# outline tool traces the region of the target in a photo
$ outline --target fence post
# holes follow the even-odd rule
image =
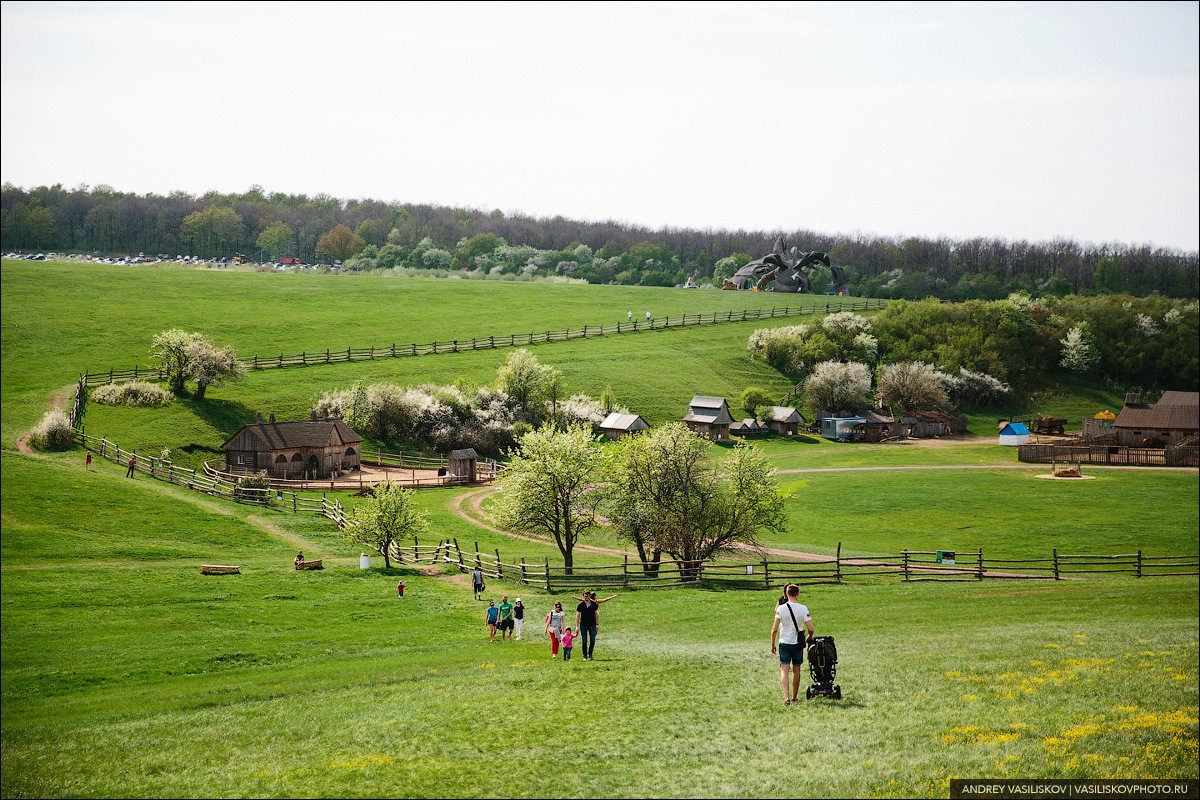
[[[763,567],[765,586],[768,589],[770,585],[769,574],[769,563],[764,557],[763,562]]]
[[[547,593],[551,593],[551,579],[550,568],[548,562],[548,557],[544,557],[545,570],[546,582],[546,587]]]
[[[838,583],[840,583],[842,579],[840,564],[840,557],[841,543],[839,540],[835,558],[835,578]]]
[[[1137,566],[1136,573],[1135,577],[1142,578],[1142,550],[1139,548],[1137,551]]]
[[[1057,548],[1053,548],[1052,552],[1053,554],[1053,564],[1054,576],[1055,580],[1060,580],[1059,567],[1057,552]]]
[[[525,557],[521,557],[520,569],[521,571],[520,583],[526,584],[526,568]]]
[[[502,579],[503,577],[502,567],[499,553],[498,548],[495,549],[496,561],[497,579]]]
[[[983,573],[984,573],[982,552],[982,548],[980,546],[978,549],[978,562],[977,566],[978,570],[978,580],[982,581],[984,576]]]
[[[904,579],[906,582],[909,578],[909,559],[908,552],[906,549],[902,551],[903,565],[903,573]]]
[[[623,580],[622,585],[624,589],[628,590],[628,554],[626,553],[624,557],[623,568]]]

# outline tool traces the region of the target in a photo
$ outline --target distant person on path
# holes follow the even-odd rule
[[[576,622],[576,627],[582,640],[583,659],[586,661],[593,660],[593,653],[598,627],[598,618],[599,606],[595,601],[593,594],[589,591],[584,593],[584,600],[577,605]]]
[[[562,608],[561,603],[556,601],[553,610],[549,613],[547,617],[545,633],[551,637],[551,657],[557,657],[565,614]]]
[[[648,310],[646,313],[646,317],[647,321],[651,321],[651,314]]]
[[[568,626],[562,636],[563,658],[564,661],[570,660],[573,641],[575,637],[570,628]]]
[[[499,607],[499,614],[500,618],[499,627],[502,641],[507,637],[510,642],[512,638],[512,633],[514,626],[513,609],[513,605],[509,603],[507,595],[503,595],[501,603]]]
[[[481,595],[484,590],[484,586],[483,575],[478,565],[472,573],[472,581],[475,600],[482,600]]]
[[[127,467],[128,467],[126,477],[133,478],[136,464],[136,456],[131,456],[128,462]]]
[[[514,605],[513,611],[515,627],[515,640],[521,640],[522,636],[523,625],[525,609],[522,602],[521,598],[516,598]]]
[[[814,629],[808,608],[798,602],[799,586],[795,584],[788,584],[786,588],[786,601],[778,604],[775,611],[775,617],[771,633],[771,653],[779,656],[784,705],[788,706],[797,699],[801,680],[801,669],[805,644],[800,634],[800,625],[807,629],[807,640],[811,641],[814,634]],[[790,668],[791,672],[790,690],[788,674]]]
[[[89,448],[86,454],[85,469],[90,470],[92,462],[92,454]]]
[[[489,627],[490,635],[489,641],[494,642],[497,626],[499,614],[499,610],[495,605],[494,601],[488,601],[489,605],[486,614],[486,623]]]
[[[627,313],[627,317],[630,322],[632,322],[632,311],[630,311]]]

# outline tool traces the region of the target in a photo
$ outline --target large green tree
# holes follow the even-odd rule
[[[278,260],[282,254],[286,253],[292,245],[294,238],[294,232],[292,227],[282,222],[276,221],[267,226],[260,234],[256,243],[258,247],[271,255],[272,260]]]
[[[510,354],[505,363],[497,372],[497,387],[506,393],[518,403],[527,416],[540,419],[544,413],[540,403],[548,399],[556,399],[560,391],[560,376],[557,370],[548,365],[542,365],[534,355],[523,347]]]
[[[316,248],[316,254],[331,261],[345,261],[362,251],[366,245],[365,239],[355,234],[346,225],[337,225],[319,239]]]
[[[500,493],[492,508],[493,516],[501,526],[516,532],[551,535],[562,554],[567,574],[573,574],[573,550],[580,537],[599,524],[595,508],[600,494],[592,491],[600,461],[600,450],[589,429],[581,427],[560,429],[552,424],[528,433],[520,439],[518,449],[500,483]]]

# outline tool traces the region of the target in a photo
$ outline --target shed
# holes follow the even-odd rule
[[[276,422],[273,413],[265,423],[260,413],[256,423],[245,426],[223,444],[226,472],[253,472],[266,471],[270,477],[282,479],[327,478],[335,471],[359,469],[362,438],[339,418]]]
[[[1134,394],[1127,397],[1125,405],[1111,426],[1117,435],[1119,444],[1132,447],[1143,447],[1147,439],[1160,439],[1163,446],[1173,445],[1189,437],[1200,434],[1200,392],[1166,391],[1156,404],[1147,405],[1140,402],[1140,395]]]
[[[1001,422],[999,425],[999,434],[998,441],[999,445],[1014,446],[1029,444],[1030,433],[1023,423],[1016,422]]]
[[[649,430],[649,426],[640,415],[632,414],[624,414],[613,412],[608,415],[600,425],[601,434],[607,438],[614,440],[618,440],[625,435]]]
[[[768,428],[779,435],[794,436],[799,433],[799,425],[804,419],[795,408],[787,407],[772,406],[768,417],[765,422]]]
[[[739,422],[735,422],[730,425],[730,434],[738,436],[764,435],[770,432],[770,428],[766,425],[759,423],[755,418],[746,418]]]
[[[966,417],[935,411],[913,411],[906,414],[901,420],[901,424],[906,426],[909,436],[916,438],[930,438],[964,432],[966,428]]]
[[[862,417],[853,417],[845,418],[827,417],[820,420],[820,435],[824,438],[836,441],[847,441],[854,437],[855,428],[866,424],[868,420]]]
[[[476,451],[472,448],[453,450],[449,456],[448,475],[460,478],[463,482],[472,483],[476,482],[476,465],[478,456]]]
[[[711,440],[728,440],[730,433],[730,425],[734,422],[725,398],[694,396],[689,404],[689,410],[683,419],[689,430]]]

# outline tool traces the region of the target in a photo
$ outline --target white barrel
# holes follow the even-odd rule
[[[370,555],[366,554],[360,554],[360,568],[365,570],[371,568],[371,559]]]

